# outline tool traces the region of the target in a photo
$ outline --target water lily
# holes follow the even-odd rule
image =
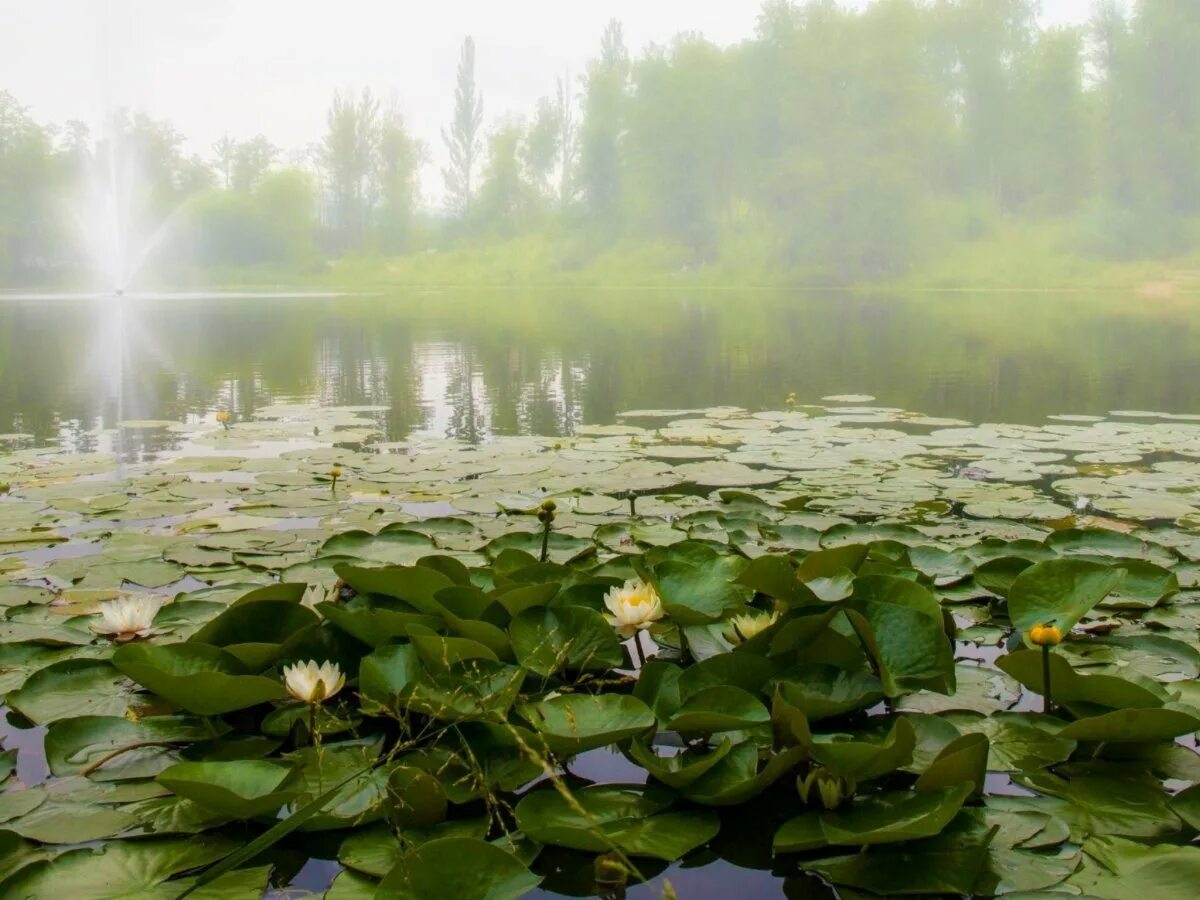
[[[723,633],[727,640],[733,644],[741,644],[754,638],[775,624],[779,618],[778,610],[768,614],[764,613],[757,614],[749,613],[735,616],[730,619],[727,627]]]
[[[346,681],[337,664],[327,661],[319,665],[315,660],[309,660],[307,663],[284,667],[283,673],[286,690],[296,699],[309,704],[317,704],[331,698],[341,690]]]
[[[101,602],[99,609],[101,621],[91,625],[92,631],[120,642],[124,642],[147,637],[152,633],[152,624],[155,617],[165,602],[163,598],[147,595],[140,595]]]
[[[1052,625],[1043,625],[1039,624],[1032,627],[1029,631],[1028,636],[1031,643],[1037,646],[1048,647],[1055,646],[1061,643],[1063,636],[1060,629]]]
[[[815,805],[818,800],[826,810],[835,810],[855,795],[858,786],[853,780],[832,775],[822,768],[812,769],[806,776],[797,777],[797,787],[802,802]]]
[[[1042,675],[1043,713],[1051,714],[1053,707],[1052,686],[1050,656],[1052,648],[1060,644],[1063,638],[1062,630],[1053,625],[1036,624],[1030,629],[1027,635],[1029,642],[1042,649]]]
[[[226,409],[222,409],[217,412],[215,417],[217,422],[223,426],[227,431],[232,417],[230,411]]]
[[[605,604],[611,615],[606,616],[607,621],[615,628],[619,636],[625,639],[632,637],[639,631],[648,629],[664,615],[660,598],[654,588],[637,579],[630,579],[621,587],[611,587],[605,597]]]

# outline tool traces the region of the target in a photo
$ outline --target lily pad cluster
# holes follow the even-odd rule
[[[260,896],[312,853],[341,864],[327,897],[516,897],[537,887],[581,897],[717,861],[845,895],[938,894],[981,896],[1057,891],[1100,897],[1189,896],[1200,875],[1200,830],[1198,538],[1191,513],[1199,429],[1187,421],[1061,423],[1044,429],[974,428],[879,408],[794,406],[786,412],[639,413],[566,442],[522,437],[473,447],[434,440],[401,448],[370,443],[370,410],[337,411],[338,424],[301,437],[300,409],[201,433],[218,455],[181,454],[117,472],[108,457],[23,451],[0,459],[11,493],[0,501],[0,561],[17,560],[0,589],[0,686],[11,724],[35,739],[0,755],[0,896]],[[613,597],[637,598],[653,615],[614,617]],[[1079,456],[1118,452],[1138,461],[1080,462]],[[150,591],[157,601],[119,607],[110,605]]]

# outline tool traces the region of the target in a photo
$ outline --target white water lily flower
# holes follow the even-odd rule
[[[732,617],[723,633],[726,638],[730,643],[739,644],[750,640],[765,631],[777,622],[779,618],[778,610],[768,614],[745,614]]]
[[[99,609],[102,621],[91,624],[91,630],[95,633],[108,636],[117,641],[129,641],[139,638],[145,638],[151,634],[153,620],[165,602],[163,598],[150,595],[139,595],[100,602]]]
[[[605,596],[605,604],[611,614],[605,618],[614,627],[621,638],[626,639],[634,636],[637,631],[648,629],[657,621],[662,618],[664,613],[660,598],[652,586],[648,585],[637,579],[630,579],[620,588],[612,587]]]
[[[339,692],[344,685],[345,679],[337,664],[328,661],[318,665],[315,660],[309,660],[307,663],[284,667],[283,673],[285,685],[290,694],[296,699],[306,703],[319,703],[331,698]]]

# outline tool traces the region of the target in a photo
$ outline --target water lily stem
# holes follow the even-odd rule
[[[540,562],[545,564],[548,560],[549,552],[549,542],[552,525],[552,523],[548,518],[544,523],[540,556]]]
[[[105,755],[79,771],[80,776],[86,777],[94,772],[116,757],[131,751],[148,747],[160,747],[169,748],[185,742],[173,741],[141,741],[117,749]]]
[[[1043,710],[1044,714],[1051,714],[1053,707],[1051,687],[1050,658],[1051,649],[1050,645],[1042,645],[1042,652],[1043,697]]]
[[[630,517],[635,519],[636,515],[636,494],[632,491],[628,492],[629,511]]]

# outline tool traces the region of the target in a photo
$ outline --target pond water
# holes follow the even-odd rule
[[[738,405],[752,410],[778,408],[790,390],[810,399],[832,394],[868,393],[887,405],[980,422],[1037,423],[1056,413],[1102,414],[1122,408],[1188,413],[1200,406],[1199,299],[1153,300],[1119,295],[952,293],[895,296],[761,291],[562,291],[430,291],[371,296],[287,295],[170,295],[126,298],[4,297],[0,300],[0,432],[25,432],[38,444],[54,439],[89,450],[88,432],[121,419],[186,419],[222,405],[247,418],[259,407],[284,399],[334,404],[384,405],[387,439],[399,440],[414,432],[473,439],[493,434],[570,434],[581,424],[609,424],[620,410]]]
[[[170,295],[122,298],[0,296],[0,447],[17,450],[1,473],[15,484],[2,509],[10,530],[54,527],[61,538],[6,547],[13,580],[78,584],[80,590],[144,583],[166,594],[201,590],[213,580],[319,579],[322,570],[303,569],[337,531],[451,514],[471,517],[469,541],[452,529],[438,539],[466,555],[502,533],[494,511],[520,493],[582,491],[590,503],[563,502],[557,527],[567,541],[625,515],[625,490],[689,489],[639,501],[639,512],[700,540],[715,537],[704,498],[715,487],[757,488],[768,502],[804,495],[773,542],[738,536],[753,553],[815,548],[821,532],[879,518],[913,519],[947,542],[1039,540],[1073,510],[1120,517],[1162,528],[1160,556],[1176,562],[1188,605],[1197,601],[1200,509],[1200,363],[1195,298],[1161,301],[1104,295],[940,294],[882,297],[824,292],[500,291],[377,295]],[[728,811],[718,844],[673,864],[654,864],[629,898],[658,898],[666,880],[685,898],[845,897],[752,839],[778,826],[770,797],[752,808]],[[982,605],[956,605],[960,693],[987,709],[1034,710],[1036,697],[1014,693],[991,695],[987,678],[1005,638]],[[275,898],[324,892],[341,870],[334,844],[320,834],[293,838],[273,850]],[[551,849],[537,865],[545,880],[531,897],[588,896],[595,887],[591,855]],[[0,721],[0,747],[18,750],[16,778],[28,787],[51,774],[41,749],[45,728],[11,715]],[[647,773],[611,750],[595,750],[572,761],[571,775],[601,783],[643,782]],[[15,641],[63,617],[32,604],[7,616]],[[945,577],[943,603],[963,604],[953,587],[973,566],[947,574],[941,557],[924,565]],[[201,534],[237,565],[187,556]],[[435,439],[477,440],[511,435],[578,436],[571,441],[511,439],[470,446]],[[993,772],[988,794],[1031,793]],[[347,467],[345,488],[320,481],[332,460]],[[1180,624],[1164,613],[1159,625],[1194,640],[1190,617]],[[214,409],[233,410],[232,431],[215,425]],[[250,532],[275,538],[249,549],[242,540]],[[64,452],[43,455],[28,449],[50,444]],[[92,451],[117,450],[123,466]],[[801,407],[781,413],[791,391]],[[528,457],[553,448],[553,462]]]

